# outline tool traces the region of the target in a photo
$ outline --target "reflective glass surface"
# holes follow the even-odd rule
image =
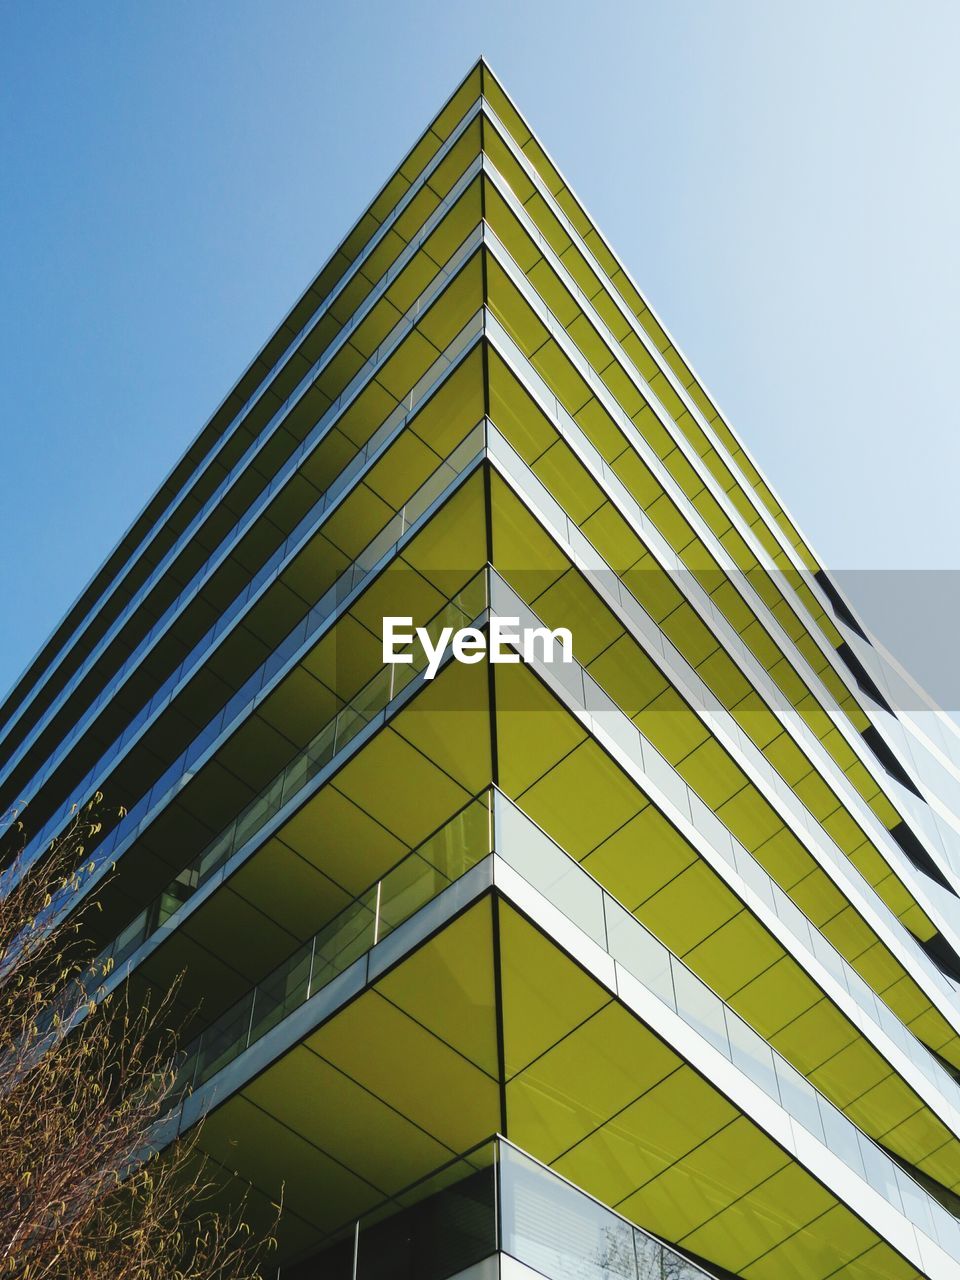
[[[459,247],[355,375],[289,457],[123,661],[96,699],[82,712],[26,787],[20,788],[21,806],[39,791],[101,709],[115,697],[118,689],[184,608],[201,593],[204,583],[257,520],[334,426],[346,407],[367,387],[379,367],[409,333],[424,310],[455,275],[480,242],[479,227]],[[172,671],[146,707],[142,708],[59,808],[60,815],[70,811],[77,795],[86,792],[120,751],[197,666],[211,646],[290,559],[367,466],[398,435],[407,421],[458,363],[480,331],[480,320],[475,317],[428,369],[335,479],[181,663]],[[5,778],[84,677],[169,566],[165,557],[130,601],[124,611],[4,765],[2,774]],[[184,546],[216,503],[210,500],[170,550],[171,558]],[[305,389],[319,370],[311,370],[300,383]],[[289,403],[274,415],[278,423],[289,409]],[[56,814],[45,823],[45,830],[61,819]],[[332,349],[325,352],[318,365],[337,353]],[[218,489],[216,501],[227,491]]]
[[[232,721],[236,720],[266,685],[342,606],[346,597],[376,569],[442,493],[483,451],[484,431],[479,423],[435,470],[349,567],[230,699],[221,713],[213,718],[144,798],[137,802],[97,850],[115,847],[133,829],[132,816],[143,816]],[[103,781],[106,769],[118,758],[133,736],[129,726],[53,815],[30,840],[27,847],[28,859],[41,851]],[[137,731],[171,699],[185,676],[185,665],[192,672],[237,615],[222,615],[134,720]],[[462,330],[454,355],[444,354],[443,373],[464,352],[480,330],[482,321],[479,315]],[[248,601],[253,589],[253,582],[234,603],[237,614]],[[313,531],[312,523],[290,536],[299,540]],[[255,581],[258,592],[269,576],[262,570]],[[310,512],[310,523],[318,518]]]
[[[656,1238],[638,1228],[502,1139],[499,1148],[499,1173],[502,1250],[551,1280],[702,1280],[708,1273]]]
[[[560,432],[589,463],[607,491],[615,495],[620,509],[628,511],[661,563],[709,622],[728,652],[743,654],[750,665],[753,683],[779,704],[783,697],[708,593],[700,589],[697,579],[640,508],[613,471],[496,318],[491,316],[487,328],[516,371],[517,364],[523,369],[522,380],[536,389],[537,398],[546,405]],[[656,454],[646,446],[639,431],[598,374],[489,228],[484,238],[508,276],[628,440],[634,444],[667,493],[675,490],[675,482]],[[799,715],[791,718],[791,729],[803,742],[809,756],[836,788],[838,794],[907,885],[917,885],[917,871],[863,798]],[[780,637],[781,650],[791,655],[793,668],[802,672],[808,664],[752,584],[748,573],[734,572],[728,578],[758,618],[765,618],[768,629]],[[795,807],[802,811],[804,828],[823,830],[781,777],[769,768],[779,795],[792,795]],[[955,1001],[954,987],[931,965],[938,987]],[[680,494],[679,507],[696,526],[697,514],[688,501]],[[663,635],[662,647],[684,662],[674,645]],[[738,741],[750,742],[732,718],[728,717]],[[706,526],[702,531],[709,545],[714,540]],[[851,743],[859,741],[857,733],[847,734]],[[852,866],[838,849],[835,855]],[[561,507],[549,500],[565,519]]]
[[[300,1004],[367,952],[381,939],[492,850],[546,900],[565,914],[574,901],[578,918],[622,969],[663,1003],[846,1166],[851,1175],[867,1183],[912,1224],[955,1256],[960,1247],[960,1223],[824,1096],[808,1083],[710,988],[499,790],[492,788],[459,813],[433,839],[408,857],[418,859],[413,877],[406,858],[213,1024],[191,1045],[179,1079],[183,1088],[204,1083]]]
[[[915,965],[955,1004],[957,992],[910,935],[892,916],[863,877],[746,734],[696,677],[682,656],[617,576],[493,425],[489,429],[489,450],[535,508],[539,509],[594,586],[624,613],[630,628],[691,703],[708,711],[711,727],[722,727],[791,814],[791,827],[803,829],[814,846],[848,883],[855,878],[857,892],[871,905],[882,928],[891,928],[906,946]],[[776,912],[798,940],[809,949],[923,1074],[960,1108],[960,1087],[915,1037],[813,925],[668,762],[590,677],[554,667],[552,672],[600,725],[626,750],[634,754],[640,741],[644,771],[724,858]],[[504,583],[502,612],[510,614],[520,600]],[[636,507],[637,523],[646,519]]]
[[[97,958],[97,967],[115,968],[131,957],[176,911],[207,883],[286,806],[292,802],[367,726],[383,718],[389,705],[416,679],[427,663],[422,650],[411,664],[383,667],[337,712],[224,830],[220,832],[147,908],[142,911]],[[479,573],[425,625],[432,640],[436,641],[444,626],[457,628],[476,623],[486,606],[486,574]]]
[[[574,890],[567,877],[579,877],[579,889],[575,892],[581,916],[594,916],[599,909],[605,924],[605,949],[624,969],[718,1051],[846,1165],[850,1172],[865,1181],[897,1211],[955,1256],[960,1246],[960,1223],[839,1110],[802,1077],[727,1004],[565,852],[501,793],[495,792],[496,852],[545,898],[561,909]],[[524,845],[536,846],[536,861],[529,858]],[[903,1184],[909,1184],[909,1195],[903,1194]],[[563,886],[554,899],[555,885]]]
[[[178,1077],[178,1088],[196,1087],[211,1077],[282,1020],[292,1010],[309,999],[433,898],[492,851],[492,793],[486,792],[452,817],[442,828],[405,857],[253,989],[200,1034],[189,1047]]]
[[[127,567],[136,561],[176,509],[184,495],[216,460],[218,453],[307,335],[322,320],[338,297],[345,291],[382,241],[393,231],[397,221],[414,200],[459,140],[479,111],[479,101],[472,105],[353,261],[234,416],[217,443],[217,451],[205,458],[127,559]],[[85,628],[86,624],[123,580],[125,569],[117,574],[61,648],[37,675],[32,689],[13,709],[0,729],[2,735],[18,721],[47,676],[69,651]],[[254,455],[278,422],[276,413],[262,429],[243,456],[224,478],[228,487]],[[459,187],[454,187],[416,237],[412,254],[442,215],[461,193]],[[201,506],[196,515],[204,517],[216,502],[212,494]],[[391,280],[400,268],[398,260],[388,273]],[[166,554],[160,563],[167,563]]]

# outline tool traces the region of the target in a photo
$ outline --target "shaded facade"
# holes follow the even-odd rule
[[[960,829],[944,779],[960,779],[960,735],[942,719],[935,740],[897,706],[899,675],[869,637],[490,69],[482,61],[467,76],[166,481],[0,708],[3,806],[25,798],[38,851],[97,786],[129,811],[93,852],[100,865],[117,864],[96,923],[113,986],[147,993],[183,970],[188,1048],[170,1134],[204,1121],[202,1148],[249,1184],[255,1215],[284,1190],[282,1277],[505,1276],[843,1278],[960,1276]],[[501,618],[572,632],[574,661],[463,662],[383,664],[383,617],[406,616],[431,634]]]

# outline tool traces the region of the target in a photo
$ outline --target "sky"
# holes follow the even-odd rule
[[[486,56],[829,568],[840,571],[871,626],[901,629],[890,645],[908,662],[952,606],[960,620],[957,472],[960,450],[954,389],[960,308],[957,148],[960,114],[954,52],[960,43],[960,6],[952,0],[804,0],[634,0],[630,2],[399,0],[217,0],[74,3],[0,1],[0,441],[5,481],[0,516],[0,688],[11,684],[299,294],[478,55]]]

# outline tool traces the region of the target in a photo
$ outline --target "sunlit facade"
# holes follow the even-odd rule
[[[284,1280],[519,1276],[887,1280],[960,1277],[960,803],[960,734],[939,718],[936,741],[898,710],[900,677],[874,644],[499,82],[482,61],[466,77],[180,462],[0,707],[3,807],[23,799],[39,851],[96,787],[129,811],[93,852],[100,866],[115,864],[96,923],[113,988],[162,989],[182,970],[186,1054],[168,1135],[203,1122],[201,1148],[249,1185],[253,1218],[266,1221],[283,1186],[279,1271]],[[526,652],[513,664],[445,658],[428,681],[423,662],[383,663],[384,617],[405,615],[431,635],[501,619],[571,632],[572,663]]]

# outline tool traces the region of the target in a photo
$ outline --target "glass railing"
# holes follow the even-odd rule
[[[724,1056],[810,1134],[919,1229],[955,1257],[960,1249],[960,1222],[765,1041],[743,1019],[512,802],[497,792],[494,805],[494,846],[496,853],[646,989]]]
[[[396,1280],[447,1280],[500,1251],[550,1280],[705,1280],[710,1274],[670,1246],[636,1226],[505,1139],[496,1137],[475,1147],[394,1196],[343,1230],[341,1241],[305,1263],[281,1269],[280,1280]]]
[[[41,788],[99,710],[116,696],[118,687],[139,664],[146,652],[199,590],[203,582],[226,557],[239,538],[248,531],[334,425],[346,406],[363,390],[386,356],[390,355],[481,242],[481,228],[476,228],[461,244],[345,388],[283,464],[129,654],[92,703],[75,720],[69,732],[60,739],[47,761],[34,775],[28,788],[21,788],[21,807]],[[293,539],[304,532],[350,483],[380,445],[411,413],[412,409],[448,370],[473,335],[461,333],[388,416],[357,456],[352,459],[254,579],[261,588]],[[5,763],[0,774],[1,784],[38,737],[168,567],[166,557],[153,571],[99,643]],[[191,537],[196,520],[182,534],[168,555],[174,555]],[[238,610],[254,591],[251,583],[236,606]],[[327,361],[336,353],[332,346],[317,364]],[[97,777],[103,762],[98,762],[87,776]],[[205,507],[195,519],[201,519],[211,508]],[[126,733],[131,736],[137,726],[128,726]],[[304,376],[312,379],[315,370]]]
[[[307,615],[308,629],[293,643],[304,624],[298,623],[258,671],[271,667],[271,679],[282,663],[277,654],[284,653],[284,660],[325,622],[335,605],[366,576],[414,520],[428,507],[455,472],[462,470],[483,449],[482,428],[477,426],[363,551],[355,564],[346,570]],[[28,859],[44,848],[88,796],[103,783],[105,771],[122,753],[145,724],[166,705],[254,594],[265,586],[276,565],[268,573],[265,565],[255,578],[201,640],[124,731],[37,832],[26,847]],[[463,356],[482,331],[482,312],[477,312],[447,351],[435,362],[416,388],[416,409]],[[294,554],[355,478],[365,463],[359,463],[342,485],[338,481],[333,497],[320,500],[321,512],[309,513],[275,556],[284,559]],[[258,676],[256,671],[226,706],[237,704],[230,718],[249,701],[249,684]],[[390,421],[390,433],[401,431],[407,418],[417,410],[405,407],[395,421]],[[246,691],[242,700],[236,701],[242,691]]]
[[[711,1274],[654,1236],[625,1219],[504,1139],[499,1140],[498,1174],[500,1250],[551,1280],[704,1280]]]
[[[459,813],[421,848],[405,858],[261,983],[205,1029],[190,1046],[178,1078],[178,1093],[205,1083],[354,962],[366,955],[386,933],[409,919],[444,888],[492,852],[615,961],[621,970],[679,1017],[817,1141],[918,1229],[954,1256],[960,1251],[960,1222],[765,1041],[743,1019],[504,794],[493,787]]]
[[[645,777],[649,778],[710,846],[775,915],[808,954],[812,955],[853,1000],[858,1010],[900,1051],[949,1104],[960,1112],[960,1085],[817,928],[706,803],[591,676],[577,663],[549,668],[583,713],[617,744]],[[494,570],[491,574],[491,608],[503,616],[520,616],[522,625],[543,626],[541,619]],[[495,427],[489,428],[491,449],[496,452]]]
[[[921,784],[934,798],[933,805],[903,786],[899,780],[891,776],[887,784],[895,790],[898,809],[906,815],[915,828],[923,831],[929,847],[937,851],[956,876],[960,874],[960,779],[942,751],[927,739],[916,737],[917,727],[909,734],[897,716],[878,706],[871,712],[876,725],[899,749],[904,759],[910,762]],[[960,912],[960,900],[955,905]],[[863,645],[861,653],[869,646]]]
[[[626,302],[605,269],[545,184],[542,177],[489,104],[484,102],[485,111],[504,143],[600,281],[604,284],[606,294],[657,365],[658,371],[685,404],[687,410],[713,444],[721,458],[728,459],[735,472],[742,472],[741,466],[707,420]],[[595,316],[613,351],[623,351],[622,343],[616,339],[571,273],[559,259],[550,241],[539,229],[527,210],[518,202],[510,184],[501,177],[500,182],[507,203],[517,210],[522,224],[549,261],[558,261],[564,282],[583,309]],[[737,490],[755,510],[756,520],[744,518],[719,485],[713,496],[735,526],[740,518],[755,543],[754,551],[761,565],[766,561],[771,569],[776,567],[761,541],[752,531],[757,520],[762,521],[788,554],[796,560],[796,549],[761,502],[757,501],[751,485],[737,481]],[[623,352],[624,368],[709,490],[711,481],[710,473],[702,468],[698,457],[682,429],[677,434],[675,418],[632,359]],[[809,572],[801,561],[795,565],[809,579]],[[485,156],[485,168],[497,172]],[[829,646],[821,643],[825,656],[829,656]]]
[[[268,1032],[292,1010],[301,1005],[492,851],[492,796],[489,791],[476,798],[404,858],[207,1028],[187,1047],[185,1060],[178,1074],[176,1092],[202,1084]]]
[[[587,456],[608,490],[616,494],[619,505],[628,500],[627,510],[639,512],[637,521],[665,571],[678,583],[684,583],[684,592],[730,652],[743,653],[752,668],[751,682],[777,705],[783,695],[711,597],[631,497],[625,487],[496,318],[491,315],[487,329],[523,369],[526,382],[535,387],[541,400],[551,407],[562,434],[577,441],[577,449]],[[893,869],[908,886],[917,886],[917,871],[873,811],[792,706],[792,731],[803,743],[812,763],[830,783],[839,799],[858,820]],[[551,313],[492,230],[487,229],[485,240],[497,254],[497,260],[561,346],[629,440],[640,440],[640,433],[598,375]],[[735,571],[726,575],[758,618],[768,618],[768,626],[781,636],[780,650],[795,653],[794,669],[809,664],[751,584],[749,574]],[[658,459],[647,450],[645,458],[668,493],[673,482]],[[928,970],[941,991],[959,1008],[953,987],[932,964]],[[801,804],[807,829],[823,831],[816,819]],[[792,789],[785,783],[781,784],[794,798],[795,808],[799,803]],[[850,731],[849,742],[856,745],[858,734]],[[745,738],[737,725],[738,737]]]
[[[479,110],[479,101],[472,106],[367,242],[364,247],[265,375],[240,409],[236,411],[217,442],[217,451],[232,437],[234,431],[311,329],[323,319],[337,299],[429,180],[432,174],[459,140]],[[3,736],[31,703],[44,678],[67,654],[88,624],[123,579],[119,572],[86,613],[85,618],[37,676],[31,691],[11,712],[0,729]],[[279,419],[275,412],[244,453],[198,510],[189,527],[208,513],[262,445]],[[216,452],[212,452],[201,463],[127,559],[127,568],[137,559],[168,520],[187,491],[216,459]],[[403,252],[411,256],[457,200],[467,184],[462,176]],[[393,280],[401,269],[399,256],[383,278]],[[164,565],[176,550],[172,547],[159,562]],[[288,396],[280,411],[284,413],[292,401]]]
[[[135,839],[147,824],[157,806],[168,800],[183,778],[191,775],[200,761],[221,735],[238,722],[270,683],[344,606],[348,598],[397,551],[400,539],[414,531],[418,521],[484,450],[485,420],[472,429],[458,447],[409,502],[391,520],[360,557],[338,580],[250,677],[164,773],[89,854],[94,870],[102,869],[122,845]],[[388,689],[392,698],[420,668],[413,665],[402,668],[403,676],[395,674],[401,667],[382,668],[361,694],[372,699],[378,678]],[[348,719],[356,722],[361,711],[358,694],[331,722],[333,742],[343,741]],[[448,605],[460,626],[467,624],[455,600]],[[75,904],[75,894],[64,891],[63,910]],[[28,848],[33,858],[44,846],[31,842]],[[486,581],[479,575],[472,581],[485,589]],[[94,883],[93,877],[87,881],[87,889]]]
[[[380,717],[385,719],[390,706],[424,669],[426,662],[421,651],[411,664],[382,667],[318,732],[203,850],[181,871],[155,899],[134,918],[98,956],[91,970],[96,974],[107,972],[123,964],[217,873],[354,740],[361,731]],[[477,622],[486,608],[487,577],[483,571],[474,576],[425,626],[434,643],[445,626],[457,628]]]
[[[685,404],[686,408],[722,457],[726,459],[734,473],[744,477],[743,467],[703,414],[668,362],[664,359],[606,271],[544,182],[541,175],[523,152],[488,102],[484,102],[485,113],[497,129],[505,145],[592,269],[623,318],[657,364],[662,375]],[[752,537],[753,527],[759,519],[780,543],[815,595],[821,596],[821,606],[828,617],[834,617],[832,606],[801,556],[797,558],[797,547],[762,502],[758,501],[751,484],[737,480],[738,491],[753,507],[756,517],[753,521],[743,520]],[[640,379],[644,395],[653,406],[659,406],[662,422],[673,425],[676,420],[633,361],[627,358],[635,376]],[[558,257],[549,242],[530,217],[521,217],[521,221],[533,223],[535,244],[549,248],[552,260]],[[736,526],[738,513],[723,492],[718,492],[713,495]],[[589,300],[568,270],[563,269],[564,281],[578,299]],[[795,597],[795,607],[802,606],[822,632],[822,624],[786,582],[787,592]],[[755,551],[762,565],[765,557],[770,567],[775,567],[760,539],[755,538]],[[509,183],[502,182],[507,201],[516,207],[516,197]],[[834,661],[829,639],[819,641],[823,655]],[[696,468],[696,453],[685,448],[689,462]],[[486,156],[485,168],[493,168]]]
[[[952,831],[946,840],[925,801],[902,787],[898,778],[885,769],[879,776],[894,806],[915,829],[922,831],[928,845],[928,851],[935,851],[947,858],[953,870],[960,872],[960,835]],[[844,776],[828,753],[822,752],[819,740],[807,732],[806,720],[798,716],[797,725],[813,749],[821,754],[821,764],[825,763],[830,776],[840,782],[849,802],[855,805],[869,824],[875,822],[875,816],[856,788],[847,785]],[[889,734],[894,736],[909,759],[913,756],[906,744],[903,730],[894,716],[887,715],[882,708],[871,702],[871,718],[885,722]],[[796,656],[795,667],[802,665],[810,666],[809,660],[797,647],[790,635],[784,632],[776,615],[768,609],[767,615],[771,623],[779,629],[784,642]],[[908,877],[912,877],[916,869],[911,861],[903,857],[897,846],[888,844],[885,828],[875,827],[886,849],[891,852]],[[590,301],[558,261],[557,266],[572,294],[584,310],[591,310]],[[500,180],[500,190],[507,202],[522,220],[526,220],[525,211],[510,188]],[[867,665],[872,665],[876,676],[876,652],[870,644],[860,646],[852,632],[854,647]],[[526,230],[537,245],[550,256],[549,243],[532,221]],[[821,640],[820,647],[838,674],[846,680],[849,675],[836,662],[832,648]],[[593,312],[595,322],[612,349],[620,347],[600,317]],[[660,404],[641,374],[636,373],[641,388],[647,397]],[[484,169],[498,181],[499,173],[484,155]],[[830,614],[841,631],[848,632],[843,621],[832,609]],[[509,270],[518,282],[522,277],[511,258]],[[796,605],[804,603],[792,591],[790,584],[787,580],[784,584],[787,593],[794,594]],[[811,589],[818,587],[814,577],[805,571],[805,576]],[[707,593],[701,593],[714,616],[718,616]],[[488,243],[496,242],[503,249],[494,232],[488,231]],[[858,744],[858,734],[848,733],[850,743]],[[959,789],[951,783],[948,788],[957,795]],[[827,690],[829,699],[835,701],[831,692]],[[769,526],[776,532],[775,522]],[[881,677],[879,684],[885,683]],[[920,885],[926,887],[922,879]]]
[[[136,715],[43,826],[44,841],[51,837],[57,825],[74,812],[75,807],[103,778],[105,770],[151,718],[167,704],[203,658],[245,608],[316,531],[319,524],[342,498],[372,461],[382,454],[467,354],[483,329],[479,311],[419,380],[402,404],[395,409],[357,455],[353,458],[260,569]],[[192,593],[196,584],[191,582],[157,622],[124,664],[120,673],[86,713],[88,718],[115,695],[117,686],[143,655]],[[64,754],[88,724],[76,724],[31,788],[37,791],[60,762]],[[197,571],[202,576],[210,564]]]
[[[955,988],[923,952],[913,935],[896,920],[871,886],[727,710],[712,695],[681,654],[612,570],[608,570],[611,588],[630,614],[645,642],[669,668],[671,680],[693,704],[705,710],[713,722],[734,741],[776,796],[789,808],[794,821],[847,882],[852,879],[873,908],[896,927],[914,962],[956,1010],[958,1006]],[[584,457],[618,505],[642,533],[645,543],[655,549],[660,566],[678,583],[729,646],[745,652],[744,644],[732,631],[727,620],[625,488],[623,484],[554,395],[495,316],[487,314],[486,333],[518,376],[547,407],[559,433]],[[600,562],[599,553],[525,464],[519,463],[527,488],[535,482],[544,513],[563,531],[572,547],[589,562]],[[823,750],[797,715],[791,727],[816,758]],[[859,793],[851,792],[850,803],[868,825],[872,819]],[[906,868],[908,861],[889,837],[882,842],[891,852],[890,861]],[[766,687],[766,674],[755,669],[756,682]]]
[[[496,852],[572,921],[724,1053],[812,1132],[844,1157],[849,1166],[941,1242],[953,1240],[954,1221],[925,1192],[897,1166],[765,1042],[576,863],[519,810],[498,793],[495,800]],[[413,667],[383,668],[331,725],[326,727],[207,849],[157,902],[116,939],[101,959],[119,965],[245,844],[359,732],[417,672]],[[566,689],[580,691],[581,707],[621,746],[627,745],[643,771],[792,929],[807,929],[812,952],[869,1010],[872,993],[853,972],[831,964],[831,947],[686,784],[584,671],[554,664],[553,671],[563,671]],[[484,607],[487,573],[478,574],[464,591],[477,595],[431,621],[434,639],[442,626],[476,622]],[[522,625],[537,625],[540,621],[498,576],[490,572],[492,607],[499,613],[520,617]],[[383,887],[375,887],[349,915],[356,921],[372,903],[372,931],[362,936],[375,941],[381,936],[376,898],[383,900]],[[318,988],[312,975],[305,986],[292,979],[290,990],[313,992]],[[236,1057],[252,1040],[241,1043],[239,1032],[230,1040]],[[330,961],[330,946],[320,948],[323,965]],[[271,991],[288,982],[274,974]],[[339,927],[333,933],[341,944],[348,935]],[[236,1031],[239,1014],[234,1009],[229,1020]],[[349,952],[349,963],[370,946]],[[922,1194],[921,1208],[908,1208]],[[390,929],[401,921],[388,917]]]

